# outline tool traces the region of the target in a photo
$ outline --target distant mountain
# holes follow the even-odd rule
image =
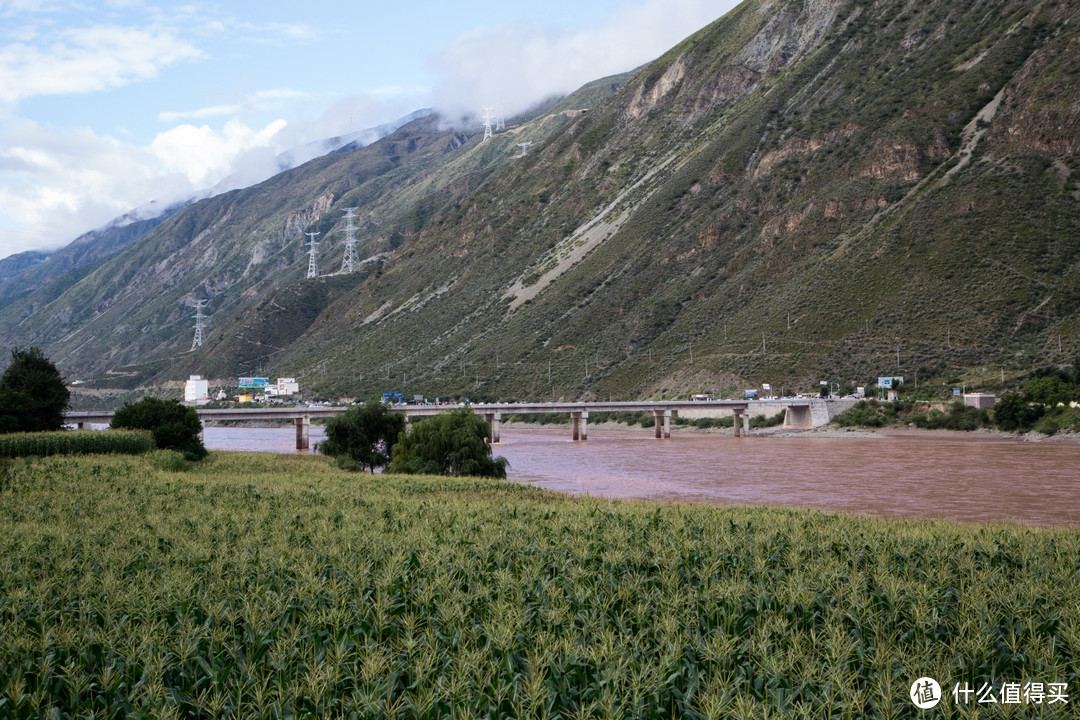
[[[279,154],[266,164],[250,166],[229,176],[208,189],[194,193],[186,199],[166,206],[153,201],[131,211],[90,232],[85,233],[60,250],[50,253],[35,251],[20,254],[19,259],[0,259],[0,302],[22,295],[41,287],[50,280],[63,276],[59,286],[65,287],[82,277],[78,270],[115,253],[139,239],[173,213],[195,202],[233,190],[249,187],[277,174],[329,153],[363,147],[391,133],[400,126],[431,114],[431,110],[424,109],[406,115],[394,122],[305,144]],[[26,270],[37,267],[34,272],[23,274]]]
[[[594,83],[559,103],[547,103],[484,142],[480,129],[456,130],[427,115],[368,146],[323,156],[252,187],[194,203],[73,282],[36,290],[0,309],[0,344],[40,344],[65,372],[97,386],[151,387],[197,372],[220,380],[253,373],[299,377],[309,396],[371,396],[387,390],[445,398],[638,398],[706,391],[727,392],[768,382],[775,388],[816,389],[820,381],[867,385],[880,375],[902,375],[930,388],[961,381],[991,388],[1040,366],[1069,364],[1080,349],[1080,82],[1080,11],[1075,4],[1001,0],[905,4],[850,0],[786,2],[748,0],[638,72]],[[354,208],[363,264],[353,274],[340,274],[345,208]],[[206,344],[192,351],[191,301],[205,298],[210,316]],[[307,281],[306,232],[318,232],[320,278]]]
[[[26,251],[0,259],[0,283],[17,275],[25,270],[42,262],[48,258],[50,253],[42,251]]]

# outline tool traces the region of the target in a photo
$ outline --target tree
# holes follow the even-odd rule
[[[1007,431],[1024,430],[1029,429],[1044,413],[1043,407],[1038,405],[1033,406],[1021,395],[1017,393],[1008,393],[999,399],[993,407],[994,418],[1000,429]]]
[[[490,432],[489,424],[466,407],[434,416],[417,423],[409,435],[402,434],[392,452],[393,461],[387,470],[393,473],[433,474],[505,478],[508,461],[502,457],[493,458],[491,448],[487,442]]]
[[[163,400],[151,397],[146,397],[136,402],[127,404],[114,413],[110,426],[114,428],[141,429],[149,430],[153,434],[156,446],[160,449],[170,449],[181,451],[188,460],[202,460],[208,453],[200,437],[202,425],[194,408],[188,407],[175,400]]]
[[[405,417],[400,413],[391,413],[385,403],[370,401],[363,405],[352,408],[343,414],[330,419],[326,426],[326,440],[319,444],[319,451],[323,454],[336,457],[347,456],[363,467],[367,467],[373,472],[376,467],[383,466],[389,461],[391,452],[399,436],[405,430]]]
[[[1032,378],[1024,385],[1024,396],[1031,402],[1041,404],[1049,409],[1060,403],[1068,403],[1072,392],[1070,385],[1057,375]]]
[[[61,430],[70,395],[59,372],[53,363],[36,346],[25,350],[13,350],[11,363],[0,379],[0,432],[32,432]]]

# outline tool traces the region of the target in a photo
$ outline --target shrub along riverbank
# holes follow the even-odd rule
[[[322,457],[214,453],[183,473],[168,472],[144,456],[57,457],[9,462],[0,498],[0,715],[7,717],[651,717],[916,717],[907,693],[914,679],[929,675],[943,684],[945,715],[960,715],[951,695],[953,684],[1066,683],[1074,695],[1080,687],[1080,530],[905,522],[784,509],[671,506],[565,497],[504,481],[343,473]],[[1067,717],[1080,696],[1070,695],[1068,704],[1024,706],[1024,717]]]

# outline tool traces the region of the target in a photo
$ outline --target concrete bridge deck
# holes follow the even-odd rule
[[[773,407],[786,409],[784,427],[808,429],[817,425],[812,406],[818,401],[801,398],[781,398],[773,400],[755,400],[587,402],[493,403],[422,405],[391,405],[391,410],[405,414],[407,419],[425,417],[465,407],[484,416],[491,429],[491,443],[499,443],[500,423],[503,415],[545,413],[570,414],[572,440],[587,441],[587,422],[590,412],[652,412],[655,420],[655,435],[657,439],[669,438],[672,413],[681,410],[719,410],[730,412],[734,417],[734,435],[750,434],[749,408]],[[201,421],[293,421],[296,426],[296,449],[309,448],[308,432],[311,418],[330,418],[346,411],[354,406],[317,406],[218,409],[195,408]],[[113,412],[74,411],[65,414],[65,423],[81,428],[96,424],[110,424]]]

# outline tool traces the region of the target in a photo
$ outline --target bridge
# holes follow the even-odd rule
[[[587,421],[590,413],[629,412],[653,412],[656,439],[669,439],[672,413],[681,410],[724,410],[734,416],[734,433],[736,437],[750,432],[750,404],[757,408],[771,406],[786,409],[784,427],[808,429],[815,426],[812,406],[819,401],[797,398],[781,398],[774,400],[734,400],[623,402],[576,402],[498,403],[420,405],[403,404],[391,405],[390,410],[404,414],[408,420],[430,416],[465,407],[484,417],[490,427],[490,442],[498,443],[503,415],[548,413],[570,415],[572,440],[587,441]],[[300,406],[284,407],[217,409],[195,409],[201,421],[294,421],[296,429],[296,446],[298,450],[309,449],[309,427],[312,418],[329,418],[345,412],[353,406]],[[65,424],[79,428],[111,423],[112,411],[73,411],[65,414]]]

